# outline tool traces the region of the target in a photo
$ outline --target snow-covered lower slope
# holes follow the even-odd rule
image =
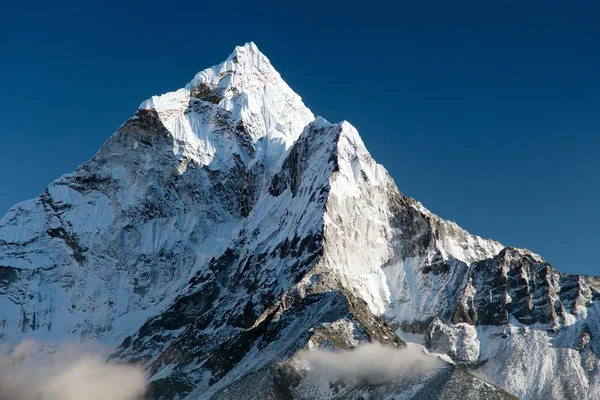
[[[598,368],[600,327],[597,304],[600,297],[600,279],[590,277],[560,274],[540,257],[525,250],[506,248],[495,257],[472,264],[466,286],[451,317],[434,320],[424,333],[427,345],[433,351],[446,353],[458,362],[469,367],[477,374],[522,398],[536,399],[549,398],[600,399]]]
[[[225,62],[201,72],[183,89],[146,100],[89,162],[52,183],[40,197],[16,205],[0,221],[0,342],[11,346],[30,338],[45,342],[100,340],[111,350],[110,361],[141,364],[150,373],[148,399],[253,398],[260,392],[272,397],[303,398],[311,387],[327,398],[474,398],[481,390],[493,398],[511,397],[485,380],[522,398],[598,398],[599,323],[597,309],[599,279],[560,274],[536,255],[468,234],[453,222],[444,221],[401,193],[386,170],[372,159],[355,128],[347,122],[333,124],[312,114],[253,43],[237,48]],[[373,387],[351,379],[343,384],[311,380],[310,367],[298,367],[298,355],[318,349],[349,349],[373,340],[395,348],[406,345],[402,339],[418,342],[447,361],[436,372],[416,377],[396,376]],[[253,391],[243,392],[248,380],[261,382]]]

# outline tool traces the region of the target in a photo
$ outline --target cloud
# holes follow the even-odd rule
[[[333,381],[341,378],[346,379],[365,379],[374,384],[388,382],[400,376],[420,376],[441,366],[441,361],[435,357],[426,355],[419,347],[411,346],[400,348],[395,348],[375,343],[367,343],[358,346],[354,349],[347,351],[332,351],[317,349],[304,352],[300,355],[300,359],[307,363],[309,370],[322,379],[329,381]]]
[[[0,356],[0,400],[136,400],[145,392],[146,374],[141,368],[128,365],[107,364],[100,352],[83,349],[81,345],[63,344],[59,346],[51,346],[32,341],[24,341],[13,349],[7,356]]]

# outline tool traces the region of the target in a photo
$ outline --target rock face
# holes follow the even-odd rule
[[[299,354],[314,348],[351,349],[364,342],[377,341],[393,348],[406,346],[402,338],[424,345],[424,351],[443,354],[441,367],[417,377],[396,376],[392,380],[375,384],[359,380],[329,383],[313,395],[322,398],[462,398],[513,398],[508,392],[525,399],[600,398],[598,366],[600,327],[596,306],[600,289],[600,279],[560,274],[537,255],[471,235],[452,222],[442,220],[400,192],[386,170],[372,159],[355,129],[348,123],[332,124],[311,113],[252,42],[237,49],[224,63],[200,72],[185,88],[145,101],[89,162],[52,183],[40,197],[15,205],[0,222],[0,342],[13,346],[27,337],[48,342],[64,340],[99,340],[113,350],[110,361],[141,364],[150,372],[148,399],[258,398],[302,399],[311,385],[309,369],[298,362]]]

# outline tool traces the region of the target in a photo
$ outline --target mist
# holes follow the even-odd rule
[[[106,362],[102,353],[77,344],[48,345],[33,341],[24,341],[5,356],[0,355],[0,400],[136,400],[145,392],[146,376],[144,370],[136,366],[111,364]]]
[[[434,370],[441,365],[441,360],[426,354],[417,346],[408,346],[401,348],[396,348],[382,345],[378,343],[367,343],[358,346],[352,350],[344,351],[332,351],[317,349],[304,352],[301,357],[308,365],[311,372],[323,379],[331,381],[339,379],[366,379],[369,383],[376,384],[388,382],[400,376],[406,377],[411,376],[417,377]]]

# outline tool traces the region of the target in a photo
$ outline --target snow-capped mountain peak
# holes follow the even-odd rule
[[[455,223],[441,219],[414,200],[402,194],[387,171],[368,152],[357,130],[347,121],[335,125],[311,113],[252,42],[237,48],[223,63],[199,72],[184,88],[149,99],[109,138],[92,160],[54,182],[37,198],[15,205],[0,221],[0,344],[15,345],[27,337],[44,341],[101,340],[111,351],[110,359],[143,365],[150,373],[149,399],[260,398],[395,398],[420,399],[442,397],[477,398],[480,392],[503,400],[512,396],[451,364],[424,378],[372,385],[357,381],[314,383],[298,355],[313,348],[346,350],[366,341],[379,341],[395,348],[403,346],[402,335],[524,398],[600,398],[600,318],[596,309],[600,296],[600,279],[559,274],[539,256],[469,234]],[[541,375],[531,381],[523,373],[531,362]]]
[[[298,137],[304,128],[314,117],[298,95],[292,91],[271,64],[267,57],[260,52],[254,43],[250,42],[243,46],[236,47],[233,53],[222,63],[199,72],[185,87],[176,91],[153,97],[140,105],[139,110],[151,110],[156,112],[161,122],[180,144],[184,155],[203,165],[209,164],[220,154],[229,153],[218,148],[224,144],[211,133],[220,128],[231,127],[254,147],[251,155],[240,152],[243,160],[250,156],[249,163],[264,162],[267,170],[271,171],[285,153]]]

